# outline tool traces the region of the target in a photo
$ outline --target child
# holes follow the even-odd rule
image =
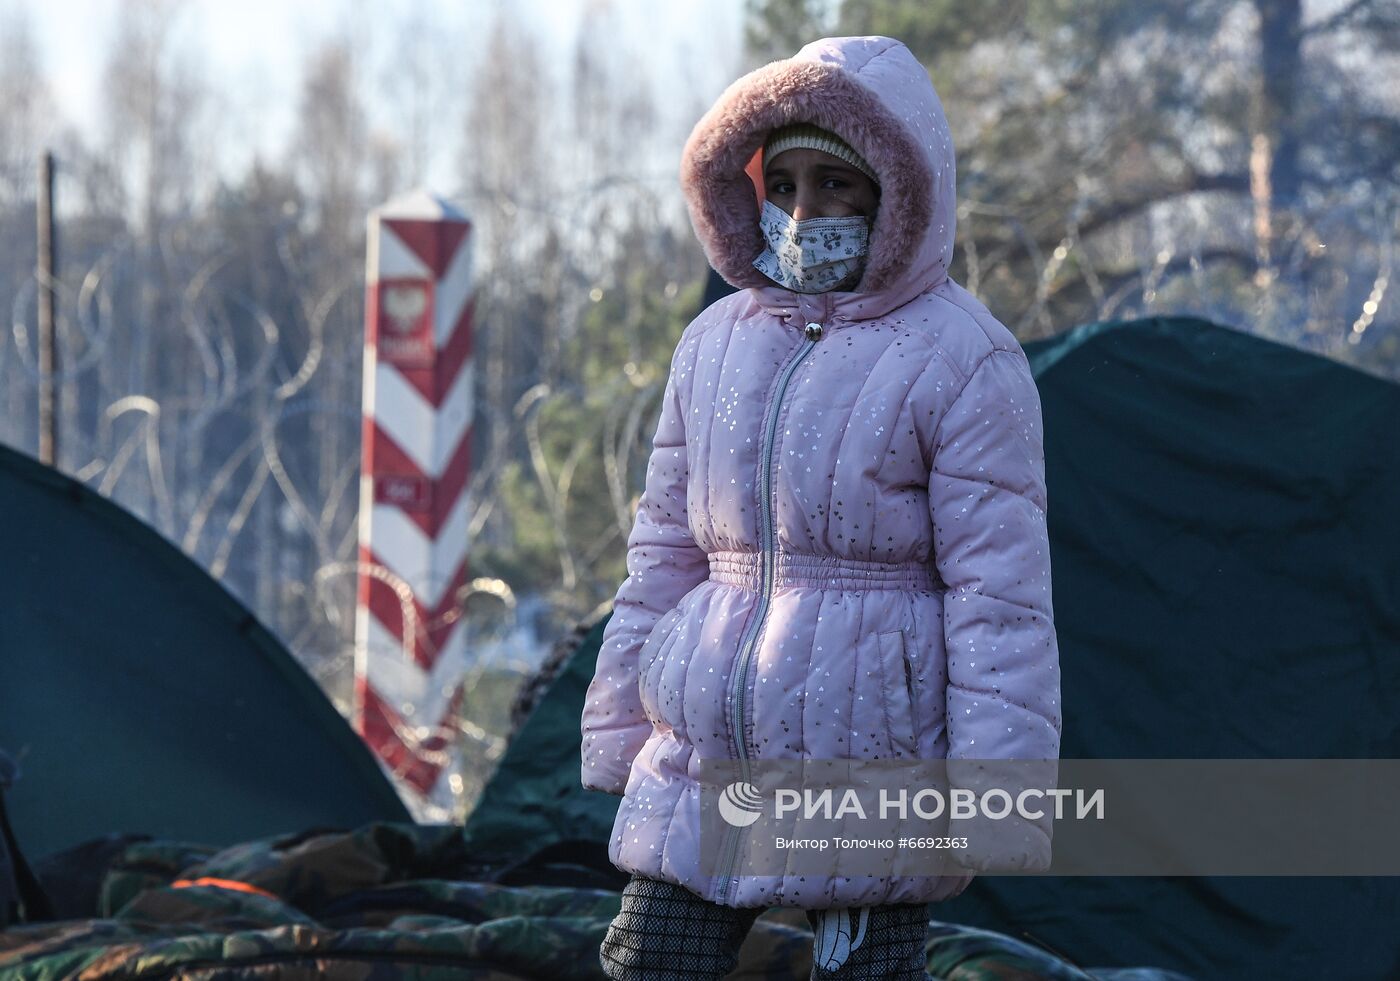
[[[959,895],[982,865],[973,840],[963,874],[916,876],[707,875],[702,872],[697,767],[701,759],[1058,759],[1060,733],[1058,652],[1052,617],[1040,403],[1024,353],[1010,331],[948,275],[955,230],[954,156],[944,112],[925,70],[902,44],[885,37],[824,39],[737,80],[698,123],[684,150],[681,180],[694,227],[714,268],[740,291],[711,305],[683,333],[672,359],[640,506],[628,543],[628,577],[618,591],[582,717],[582,782],[621,797],[609,856],[632,877],[602,949],[603,968],[613,978],[721,978],[735,966],[738,947],[756,916],[773,904],[803,909],[815,929],[813,978],[924,978],[926,905]]]

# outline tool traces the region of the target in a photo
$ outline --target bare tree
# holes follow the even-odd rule
[[[181,7],[174,0],[124,0],[104,70],[102,113],[106,153],[125,178],[134,220],[148,237],[157,235],[163,218],[186,213],[201,186],[201,176],[212,174],[210,150],[201,147],[201,128],[207,92],[196,67],[195,52],[176,48],[172,38]]]
[[[929,68],[948,110],[959,152],[959,245],[954,274],[1006,315],[1023,338],[1044,335],[1076,322],[1139,315],[1165,309],[1203,314],[1358,364],[1393,372],[1400,344],[1382,301],[1392,278],[1396,211],[1400,206],[1400,110],[1394,77],[1400,8],[1380,0],[1350,0],[1311,14],[1304,0],[1109,0],[1091,5],[1027,4],[1020,0],[986,0],[974,19],[962,3],[919,4],[906,0],[841,3],[837,29],[844,34],[889,34],[905,40]],[[792,0],[759,3],[757,13],[785,11]],[[760,29],[775,18],[753,18],[750,27]]]
[[[535,44],[507,17],[496,18],[469,84],[472,95],[464,112],[461,150],[462,198],[469,208],[476,229],[474,244],[481,287],[477,295],[478,370],[482,397],[478,402],[477,438],[485,444],[485,466],[477,469],[476,482],[490,482],[508,455],[522,451],[510,442],[517,402],[539,378],[537,366],[546,353],[546,326],[541,313],[540,284],[558,270],[532,268],[550,242],[560,182],[554,155],[555,143],[548,139],[550,86],[544,63]],[[508,537],[511,532],[502,521],[489,533]]]
[[[461,87],[464,61],[459,46],[440,24],[440,14],[429,13],[424,0],[410,0],[405,15],[388,34],[390,48],[380,65],[380,88],[389,95],[395,116],[395,129],[402,147],[401,175],[406,186],[423,187],[434,164],[460,134],[455,120],[448,122],[452,110],[457,104]]]
[[[46,85],[29,15],[25,7],[9,7],[0,14],[0,106],[5,107],[0,114],[0,210],[6,210],[17,203],[31,198],[39,151],[52,132],[53,104]]]
[[[339,243],[355,239],[369,201],[367,182],[369,151],[369,130],[365,110],[357,89],[357,70],[348,40],[329,41],[314,52],[308,60],[302,84],[296,132],[288,154],[314,212],[313,218],[320,233]]]

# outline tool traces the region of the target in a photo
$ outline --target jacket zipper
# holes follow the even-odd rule
[[[773,405],[766,423],[760,475],[760,544],[762,564],[759,604],[743,642],[731,688],[731,722],[743,782],[751,783],[751,769],[744,720],[748,674],[758,637],[762,632],[773,588],[776,545],[771,506],[772,476],[772,456],[776,439],[776,427],[786,389],[794,372],[823,334],[822,324],[808,324],[805,339],[783,370]],[[720,903],[724,903],[736,878],[731,871],[737,856],[740,829],[728,825],[721,849],[720,872],[723,878],[718,895]]]

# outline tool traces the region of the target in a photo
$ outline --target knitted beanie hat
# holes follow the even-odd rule
[[[856,150],[835,134],[811,124],[800,123],[786,126],[773,130],[768,137],[763,149],[763,166],[765,170],[772,159],[786,150],[797,148],[812,148],[828,153],[841,159],[858,169],[878,185],[878,177],[873,169]]]

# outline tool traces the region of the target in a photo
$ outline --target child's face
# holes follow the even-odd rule
[[[784,151],[772,159],[764,171],[766,198],[794,219],[800,221],[816,217],[874,216],[879,198],[877,186],[863,173],[838,157],[817,149],[801,147]]]

